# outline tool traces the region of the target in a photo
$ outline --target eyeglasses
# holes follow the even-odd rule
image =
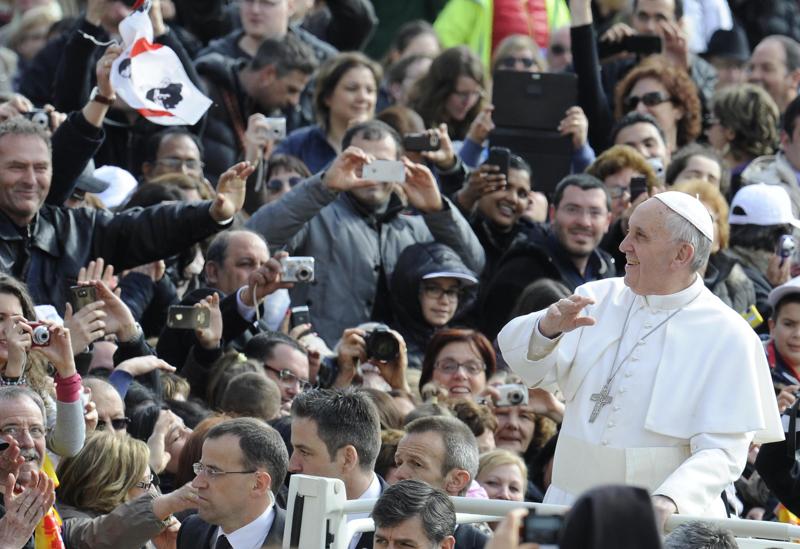
[[[292,177],[287,180],[284,180],[277,178],[272,179],[267,182],[267,187],[269,191],[275,192],[279,192],[283,189],[285,184],[288,183],[289,187],[293,188],[302,181],[302,177]]]
[[[294,385],[295,383],[299,384],[301,391],[305,391],[311,388],[312,384],[307,380],[302,379],[297,376],[288,369],[278,369],[264,363],[265,368],[278,374],[278,377],[281,382],[287,385]]]
[[[246,4],[256,5],[266,7],[270,7],[277,6],[281,2],[278,0],[241,0]]]
[[[515,67],[518,63],[522,65],[526,69],[531,67],[535,64],[535,60],[533,58],[508,56],[500,59],[498,65],[504,68],[510,69]]]
[[[16,440],[20,439],[24,432],[27,432],[32,439],[41,439],[45,437],[46,431],[43,426],[33,426],[26,429],[26,428],[15,426],[8,426],[0,429],[0,433],[4,436],[10,436]]]
[[[552,44],[549,49],[551,54],[555,56],[563,55],[569,52],[569,48],[567,46],[560,44]]]
[[[570,204],[567,204],[557,209],[572,217],[583,217],[586,215],[593,219],[597,219],[602,217],[608,213],[599,208],[585,208]]]
[[[670,96],[666,95],[661,92],[655,91],[657,92],[650,92],[646,93],[641,96],[630,96],[625,99],[623,104],[625,112],[629,112],[635,110],[642,101],[647,107],[653,107],[672,100]]]
[[[446,289],[434,284],[422,284],[420,288],[422,295],[428,298],[437,300],[445,296],[450,300],[457,300],[461,294],[461,290],[459,287],[455,287]]]
[[[466,373],[470,376],[476,376],[485,371],[486,367],[485,364],[478,361],[473,360],[460,363],[452,359],[443,359],[435,362],[435,368],[445,374],[455,374],[459,368],[463,368]]]
[[[142,481],[137,482],[134,486],[141,489],[145,490],[149,490],[154,485],[156,477],[151,471],[149,481],[146,482]]]
[[[131,421],[130,418],[125,417],[123,418],[119,418],[111,419],[110,422],[112,429],[117,431],[126,430]],[[96,430],[100,431],[105,430],[107,426],[107,422],[104,420],[99,420],[97,425]]]
[[[186,159],[175,157],[165,157],[157,160],[157,163],[173,170],[179,170],[185,165],[187,169],[195,171],[203,169],[204,163],[201,161],[193,159]]]
[[[627,186],[612,186],[607,188],[609,194],[612,199],[618,199],[624,196],[625,193],[630,193],[630,188]]]
[[[455,95],[459,99],[463,101],[468,101],[472,99],[478,99],[484,96],[484,92],[480,90],[473,91],[453,91],[451,95]]]
[[[207,475],[211,479],[220,477],[229,474],[252,474],[257,472],[256,470],[242,471],[224,471],[211,467],[206,466],[200,462],[196,462],[191,466],[196,476],[203,474]]]

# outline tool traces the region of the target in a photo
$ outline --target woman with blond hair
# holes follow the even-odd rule
[[[483,487],[490,499],[514,501],[524,501],[528,479],[527,467],[519,455],[506,449],[496,449],[485,453],[480,456],[478,472],[476,478],[477,482]]]

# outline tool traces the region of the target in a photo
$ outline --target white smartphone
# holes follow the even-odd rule
[[[376,160],[364,166],[363,169],[362,177],[367,180],[382,182],[390,182],[403,183],[405,180],[405,166],[401,161],[381,160]]]

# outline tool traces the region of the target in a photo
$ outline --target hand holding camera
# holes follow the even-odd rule
[[[499,166],[484,163],[475,170],[470,173],[465,184],[457,194],[456,199],[462,208],[466,211],[471,211],[479,200],[484,196],[503,189],[507,186],[506,177]]]
[[[392,388],[409,390],[405,377],[407,368],[407,356],[405,343],[401,335],[384,325],[379,325],[372,330],[368,332],[360,328],[351,328],[344,331],[342,338],[337,349],[337,360],[339,371],[334,387],[348,387],[355,378],[360,364],[369,362],[378,368],[382,377]]]
[[[263,159],[269,157],[276,141],[285,138],[286,134],[286,118],[273,118],[267,117],[260,113],[255,113],[248,118],[247,127],[244,135],[245,155],[245,160],[253,164],[257,163]]]
[[[32,352],[40,353],[46,360],[52,364],[61,378],[66,378],[75,374],[76,370],[69,330],[50,321],[30,322],[32,344]]]
[[[450,170],[457,164],[457,158],[448,131],[447,124],[443,123],[437,127],[422,134],[427,137],[429,148],[421,150],[421,155],[426,159],[433,163],[441,170]],[[406,147],[407,151],[414,150]]]
[[[195,305],[196,308],[204,310],[206,312],[208,319],[207,325],[203,327],[198,326],[195,330],[195,335],[201,347],[211,350],[220,347],[223,333],[223,320],[219,305],[220,299],[219,294],[215,292],[212,295],[208,296]]]
[[[406,178],[405,182],[402,186],[409,204],[421,212],[426,213],[441,211],[443,207],[443,201],[435,178],[430,170],[424,165],[411,162],[408,158],[403,157],[402,161],[406,169]]]
[[[529,542],[525,538],[525,524],[529,509],[521,508],[510,511],[500,523],[496,529],[493,536],[486,545],[484,549],[538,549],[539,545]]]
[[[249,307],[256,307],[268,295],[282,288],[289,288],[293,287],[293,283],[285,280],[284,275],[284,268],[282,264],[283,260],[289,257],[287,252],[278,252],[275,256],[271,258],[261,267],[252,272],[248,278],[248,284],[244,288],[240,290],[240,298],[245,305]]]
[[[13,315],[5,319],[2,324],[2,329],[3,337],[6,341],[8,357],[3,375],[8,378],[18,378],[23,375],[27,361],[27,354],[30,350],[32,345],[32,329],[21,315]]]

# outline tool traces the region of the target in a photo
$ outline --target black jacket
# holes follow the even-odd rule
[[[217,526],[209,524],[201,519],[198,515],[192,515],[182,522],[178,535],[176,548],[181,549],[214,549]],[[274,519],[272,525],[262,546],[264,548],[281,546],[282,542],[286,516],[285,511],[276,505]]]
[[[436,329],[425,321],[420,304],[420,283],[425,275],[436,273],[460,273],[477,279],[476,274],[466,267],[458,255],[448,246],[435,242],[413,244],[401,252],[391,278],[389,287],[394,321],[392,326],[401,333],[407,345],[409,367],[421,368],[422,360],[426,346]],[[462,284],[463,290],[459,298],[457,310],[451,322],[457,322],[474,301],[476,292],[475,286]]]
[[[8,273],[26,282],[36,304],[52,304],[62,316],[70,286],[75,284],[79,269],[92,260],[100,257],[120,271],[157,260],[173,254],[225,228],[214,221],[209,214],[210,201],[191,204],[160,205],[144,209],[135,208],[119,214],[113,214],[107,211],[82,208],[72,209],[43,205],[31,225],[19,228],[4,214],[0,213],[0,271]]]
[[[543,278],[553,279],[562,283],[571,291],[585,282],[617,276],[613,257],[597,247],[591,254],[585,273],[579,273],[567,253],[553,234],[549,233],[546,237],[532,241],[523,241],[511,248],[502,259],[493,278],[488,284],[481,312],[481,327],[484,334],[492,340],[509,319],[509,315],[521,293],[529,284]]]

